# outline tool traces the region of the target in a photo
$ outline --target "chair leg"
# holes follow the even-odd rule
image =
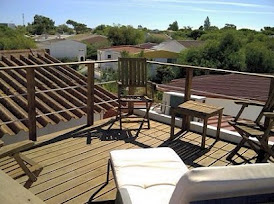
[[[94,197],[109,183],[109,177],[110,173],[111,163],[110,159],[108,160],[107,169],[107,173],[106,182],[96,191],[92,194],[87,203],[90,204],[91,204]]]
[[[148,129],[150,129],[150,124],[149,111],[152,104],[151,101],[148,106],[148,102],[146,102],[146,117],[148,125]]]
[[[244,139],[243,137],[242,140],[240,142],[232,152],[228,155],[226,159],[229,160],[231,160],[233,156],[237,153],[244,144],[246,141],[245,137]]]
[[[20,153],[15,153],[13,156],[16,161],[22,169],[30,179],[30,180],[34,182],[38,179],[37,178],[29,169],[24,162],[20,156]]]
[[[119,120],[120,126],[120,130],[122,130],[122,114],[121,107],[121,103],[119,100],[118,107]]]

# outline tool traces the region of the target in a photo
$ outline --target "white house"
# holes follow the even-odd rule
[[[99,61],[102,60],[114,60],[119,58],[120,56],[121,58],[121,52],[125,51],[126,52],[130,54],[137,54],[146,49],[138,47],[131,45],[123,45],[121,46],[113,46],[109,48],[102,49],[98,49],[97,52],[97,58]],[[101,69],[110,68],[117,69],[118,66],[117,63],[103,63],[99,65]]]
[[[86,44],[72,40],[64,39],[55,39],[51,40],[48,40],[36,43],[39,48],[46,49],[48,49],[50,53],[50,55],[56,58],[77,58],[79,62],[80,61],[84,61],[86,58],[87,48]]]

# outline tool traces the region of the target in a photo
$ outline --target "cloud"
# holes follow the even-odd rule
[[[150,0],[150,1],[155,2],[169,3],[188,4],[197,4],[201,5],[203,4],[220,5],[225,5],[232,6],[245,7],[262,8],[274,8],[273,6],[267,5],[256,4],[248,3],[244,3],[232,1],[205,1],[199,0],[195,1],[185,0]],[[149,3],[149,1],[148,1],[144,1],[147,2]]]
[[[257,14],[272,15],[274,14],[274,12],[260,11],[245,11],[229,10],[222,10],[208,9],[196,8],[191,9],[194,11],[206,12],[215,13],[230,13],[245,14]]]

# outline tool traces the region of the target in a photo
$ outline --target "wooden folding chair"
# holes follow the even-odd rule
[[[120,129],[122,129],[122,124],[123,120],[122,119],[127,117],[133,114],[133,109],[143,109],[143,107],[134,107],[134,103],[143,104],[145,105],[146,112],[140,125],[139,130],[142,128],[144,122],[147,122],[149,128],[150,128],[149,113],[150,108],[153,102],[153,92],[155,85],[147,80],[147,64],[145,58],[119,58],[118,63],[118,82],[117,80],[118,88],[118,110],[116,119],[120,121]],[[134,95],[134,88],[141,87],[145,89],[144,95]],[[148,84],[151,88],[152,97],[150,99],[148,96]],[[128,87],[128,94],[126,95],[122,93]],[[122,113],[126,108],[128,111],[126,115]],[[131,121],[126,121],[129,122]]]
[[[24,155],[23,156],[20,152],[25,150],[28,149],[34,145],[34,143],[35,142],[27,140],[29,141],[25,141],[12,144],[8,145],[4,145],[4,146],[0,148],[0,159],[5,157],[8,156],[13,157],[18,164],[22,169],[24,172],[30,179],[33,182],[37,180],[37,178],[33,172],[37,171],[41,171],[43,167],[34,161]],[[19,172],[18,174],[12,176],[15,178],[16,178],[22,175],[23,174]],[[30,168],[26,165],[28,164],[32,166]]]
[[[227,160],[231,160],[232,158],[240,149],[245,143],[248,143],[250,147],[258,154],[257,162],[262,162],[267,160],[270,156],[274,157],[274,144],[271,148],[269,145],[269,137],[274,137],[274,129],[273,131],[274,123],[274,112],[273,114],[274,106],[274,91],[273,87],[270,91],[269,97],[265,104],[260,103],[252,101],[237,101],[234,103],[242,105],[241,109],[237,115],[234,120],[229,122],[242,137],[242,139],[233,151],[228,155]],[[263,107],[259,115],[255,121],[246,122],[238,120],[245,108],[250,105],[263,106]],[[264,124],[260,123],[264,115],[265,119]]]

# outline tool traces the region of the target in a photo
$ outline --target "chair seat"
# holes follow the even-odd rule
[[[230,126],[231,125],[238,130],[242,131],[243,132],[247,135],[252,136],[250,137],[263,136],[264,134],[264,130],[260,127],[254,123],[249,122],[245,123],[243,122],[239,122],[229,121]],[[270,134],[274,134],[273,133],[272,129]]]
[[[239,130],[243,131],[244,132],[250,136],[254,137],[257,136],[262,136],[264,133],[265,132],[261,130],[254,127],[251,127],[243,125],[235,125],[234,127],[238,129]]]
[[[132,95],[128,95],[126,96],[122,96],[120,99],[121,102],[152,102],[152,99],[151,99],[146,96],[140,96]]]

